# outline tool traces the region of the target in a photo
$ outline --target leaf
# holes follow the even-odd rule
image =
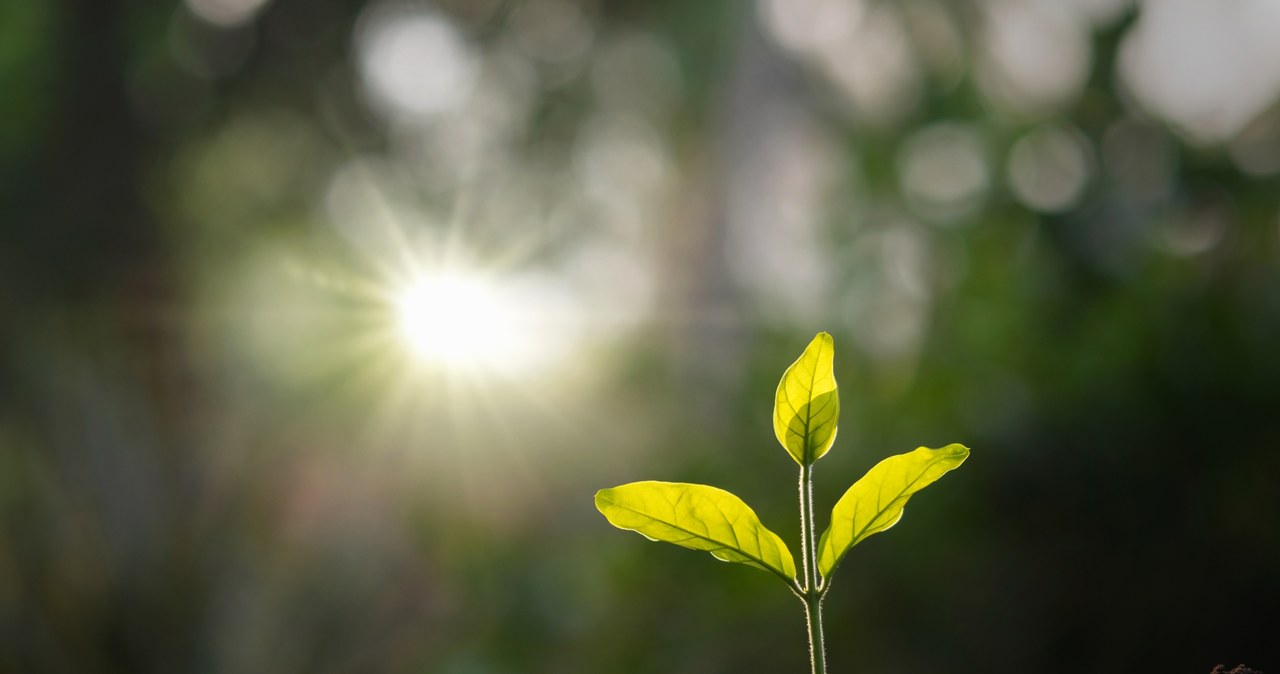
[[[832,337],[827,332],[819,332],[802,354],[783,374],[776,393],[773,422],[776,436],[782,445],[801,466],[811,465],[829,450],[836,436],[839,412],[839,401],[833,369],[834,349]]]
[[[706,551],[722,561],[738,562],[775,573],[791,584],[796,574],[793,556],[781,538],[763,526],[755,513],[737,496],[727,491],[706,485],[652,481],[643,481],[601,490],[595,495],[596,508],[616,527],[635,531],[652,540],[668,542],[691,549]]]
[[[913,451],[883,459],[845,492],[833,509],[830,527],[823,534],[819,543],[819,571],[827,579],[849,549],[871,535],[888,529],[898,522],[909,498],[964,462],[970,450],[961,444],[951,444],[940,449],[918,448]]]

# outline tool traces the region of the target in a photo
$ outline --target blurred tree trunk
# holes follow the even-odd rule
[[[133,301],[162,294],[160,237],[157,222],[144,206],[139,187],[147,139],[132,113],[127,88],[126,42],[123,38],[133,3],[92,0],[62,0],[58,7],[59,31],[54,37],[60,48],[54,76],[53,117],[48,126],[43,151],[30,175],[33,183],[19,195],[24,222],[9,233],[27,254],[16,259],[22,270],[14,275],[28,290],[26,302],[35,306],[40,299],[75,303],[113,298],[129,298]]]
[[[3,331],[0,370],[7,391],[0,403],[0,424],[21,439],[21,467],[42,478],[22,521],[5,523],[21,578],[29,580],[21,596],[20,622],[4,629],[21,636],[8,656],[24,671],[189,671],[193,591],[199,579],[182,564],[183,504],[190,501],[190,480],[184,480],[187,373],[181,365],[178,279],[169,265],[163,227],[143,196],[149,159],[160,152],[134,115],[129,94],[129,49],[140,26],[156,25],[146,13],[172,13],[169,3],[62,0],[54,6],[52,91],[20,94],[48,96],[51,115],[12,189],[9,212],[17,215],[0,233],[8,281],[0,299],[9,325]]]

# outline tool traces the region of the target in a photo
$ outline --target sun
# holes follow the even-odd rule
[[[501,297],[494,286],[480,277],[453,272],[441,272],[417,277],[403,288],[396,298],[395,305],[399,332],[414,356],[426,361],[441,365],[458,367],[485,364],[502,365],[508,332],[516,327],[513,309]]]

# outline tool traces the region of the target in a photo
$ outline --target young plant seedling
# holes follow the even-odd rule
[[[814,463],[829,451],[836,436],[840,405],[833,370],[834,350],[832,336],[822,331],[811,342],[800,357],[784,372],[776,393],[773,420],[776,437],[792,458],[798,463],[802,561],[799,576],[792,553],[778,535],[766,528],[748,505],[732,493],[707,485],[653,481],[636,482],[598,491],[594,498],[597,509],[616,527],[635,531],[648,538],[708,552],[720,560],[741,563],[772,573],[782,580],[805,606],[813,674],[826,674],[821,608],[834,571],[848,551],[871,535],[887,530],[898,522],[910,497],[960,465],[969,456],[969,449],[957,443],[937,449],[921,448],[882,460],[849,488],[833,508],[829,528],[817,539],[812,490]]]

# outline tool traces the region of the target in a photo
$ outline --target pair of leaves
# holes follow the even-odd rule
[[[763,525],[754,511],[734,494],[708,485],[648,481],[633,483],[599,491],[595,498],[596,507],[616,527],[638,532],[648,538],[708,552],[720,560],[744,563],[776,574],[794,585],[796,575],[794,558],[782,539]],[[938,449],[921,448],[882,460],[844,494],[833,509],[830,527],[822,535],[818,548],[818,569],[827,579],[848,550],[872,535],[887,530],[898,522],[910,497],[962,463],[970,452],[962,445],[954,444]]]
[[[708,552],[722,561],[739,562],[774,573],[797,588],[794,558],[781,538],[762,524],[755,512],[733,493],[705,485],[647,481],[601,490],[595,496],[596,507],[615,527],[637,531],[648,538]],[[962,445],[954,444],[938,449],[921,448],[882,460],[848,490],[832,510],[831,524],[819,541],[817,561],[820,574],[827,579],[850,548],[876,533],[889,529],[900,519],[908,498],[962,463],[970,452]],[[774,429],[780,443],[800,466],[810,466],[830,449],[836,435],[839,404],[833,369],[834,348],[830,335],[820,332],[784,374],[775,396]]]

